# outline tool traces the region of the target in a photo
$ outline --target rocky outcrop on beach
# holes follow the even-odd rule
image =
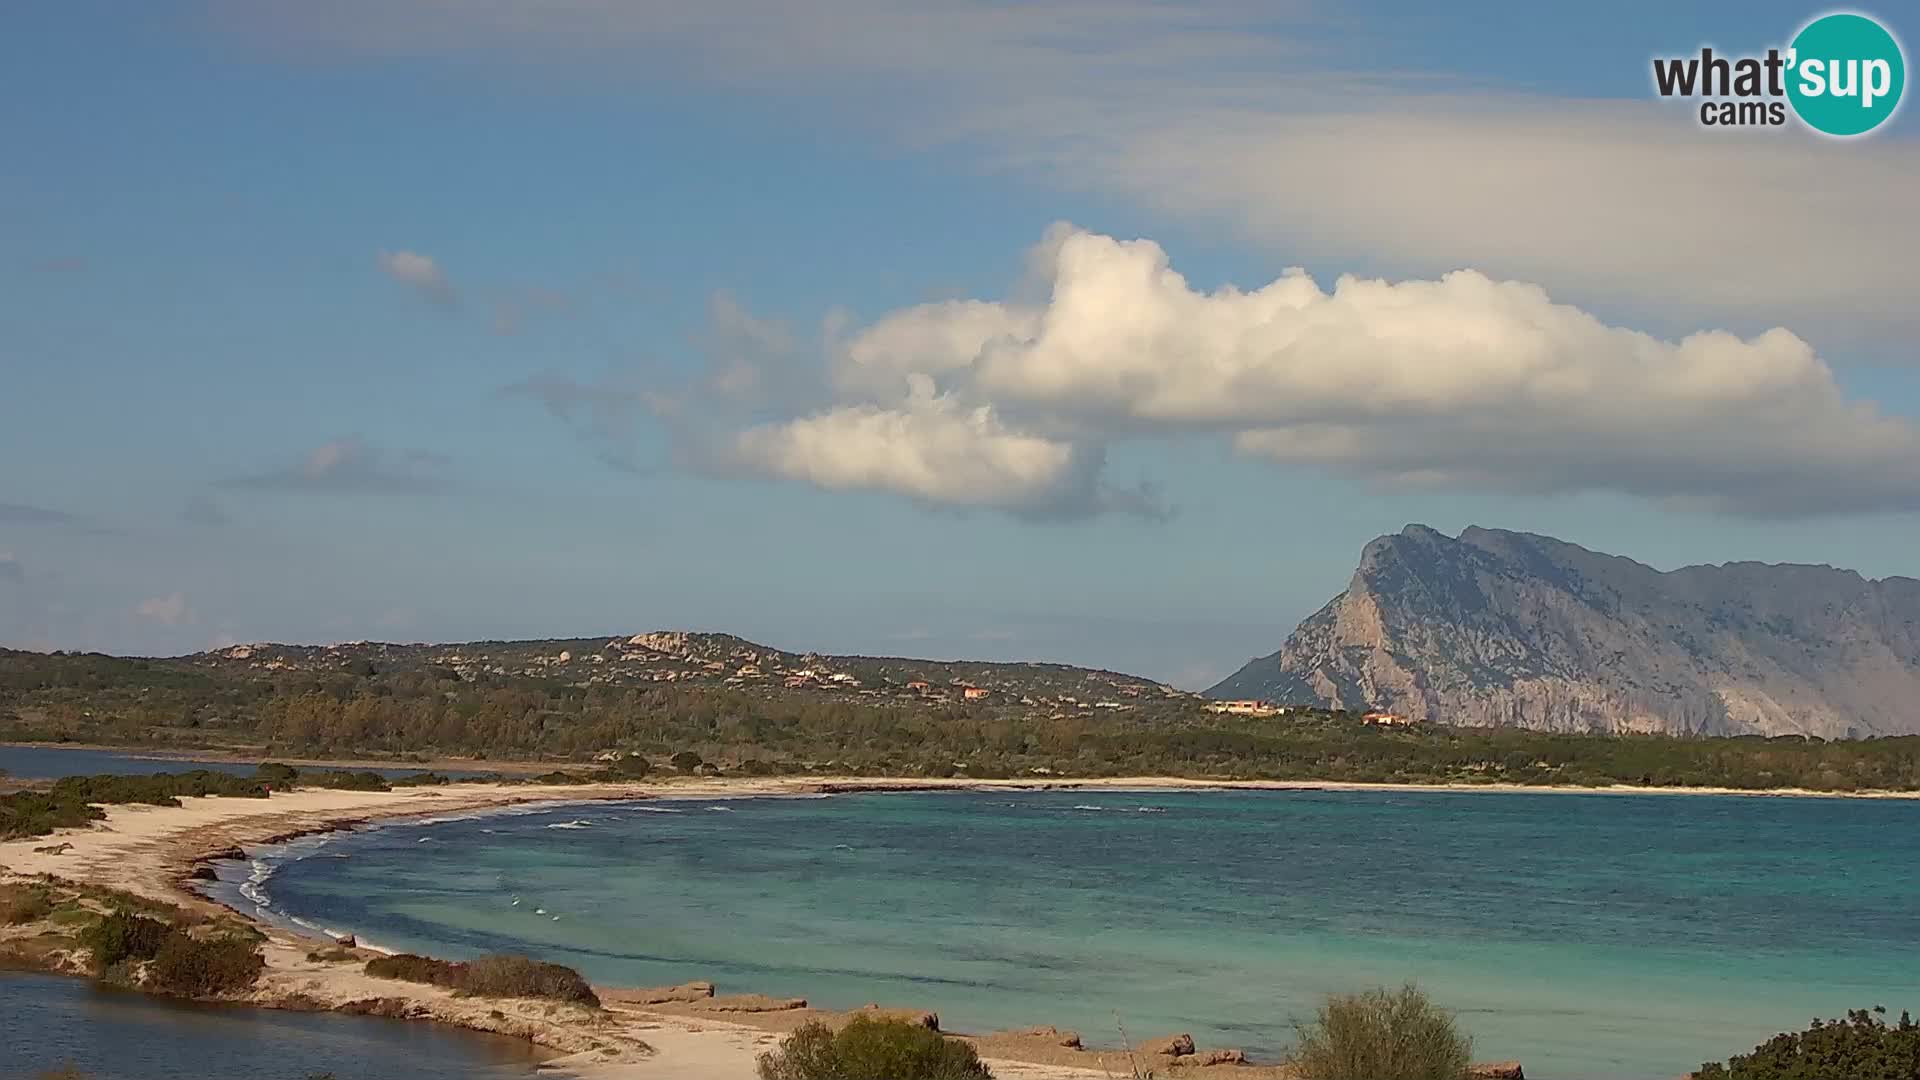
[[[1009,1033],[1012,1036],[1046,1040],[1052,1045],[1072,1049],[1081,1049],[1083,1045],[1082,1038],[1077,1032],[1063,1030],[1051,1025],[1046,1025],[1017,1030]]]
[[[694,1007],[700,1012],[723,1013],[761,1013],[803,1010],[808,1008],[808,1002],[805,998],[793,997],[776,997],[750,993],[715,997],[694,1003]]]
[[[829,1026],[838,1027],[857,1018],[880,1021],[900,1022],[934,1031],[941,1031],[938,1013],[928,1010],[884,1007],[876,1003],[868,1003],[860,1008],[841,1015],[834,1021],[829,1021]]]
[[[1667,572],[1544,536],[1471,527],[1456,538],[1414,524],[1367,544],[1346,590],[1299,625],[1278,652],[1255,660],[1207,692],[1210,696],[1388,712],[1421,721],[1562,731],[1798,735],[1834,738],[1920,733],[1920,581],[1902,577],[1874,580],[1835,567],[1749,563],[1693,566]]]
[[[715,996],[715,986],[712,982],[696,981],[669,987],[621,989],[612,989],[602,992],[603,1000],[627,1004],[648,1005],[705,1001]]]
[[[1198,1049],[1191,1055],[1178,1057],[1174,1063],[1186,1067],[1197,1067],[1201,1068],[1219,1065],[1244,1065],[1248,1063],[1245,1053],[1240,1049]]]
[[[1195,1054],[1196,1045],[1192,1035],[1181,1033],[1143,1042],[1138,1049],[1143,1054],[1177,1057]]]

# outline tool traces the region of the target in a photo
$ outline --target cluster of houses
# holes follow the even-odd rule
[[[1284,716],[1291,710],[1288,706],[1279,706],[1263,700],[1244,699],[1218,701],[1207,703],[1206,710],[1211,713],[1258,717]]]
[[[1272,702],[1256,699],[1210,701],[1205,707],[1209,713],[1240,716],[1261,717],[1285,716],[1292,712],[1299,711],[1297,707],[1278,705]],[[1388,711],[1375,710],[1364,713],[1361,718],[1361,723],[1367,726],[1389,728],[1414,726],[1419,722],[1416,718]]]

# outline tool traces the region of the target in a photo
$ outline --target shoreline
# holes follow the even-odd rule
[[[215,860],[251,858],[258,850],[307,836],[455,815],[476,816],[522,808],[665,799],[815,797],[857,793],[1036,791],[1456,791],[1457,785],[1368,784],[1347,782],[1194,780],[1162,777],[1002,780],[778,777],[746,778],[672,778],[577,785],[515,785],[475,782],[377,792],[302,789],[261,798],[184,797],[179,807],[111,805],[103,822],[0,844],[0,880],[31,880],[39,875],[124,892],[200,914],[225,914],[261,931],[267,967],[258,988],[233,1002],[264,1007],[355,1012],[423,1019],[528,1039],[560,1055],[547,1066],[596,1080],[751,1080],[755,1059],[801,1020],[847,1016],[812,1009],[738,1012],[692,1003],[637,1004],[633,993],[606,987],[604,1014],[551,1003],[460,998],[439,988],[366,976],[360,963],[317,963],[315,951],[338,944],[322,930],[290,926],[202,894],[193,873]],[[1011,1032],[972,1037],[997,1076],[1018,1080],[1092,1080],[1131,1073],[1124,1051],[1063,1047],[1053,1035]],[[1552,791],[1565,794],[1779,794],[1715,789],[1535,788],[1518,785],[1479,785],[1464,790],[1503,792]],[[1229,1071],[1240,1080],[1279,1080],[1285,1067],[1233,1064]],[[1214,1067],[1181,1065],[1175,1076]],[[357,949],[356,962],[375,953]]]
[[[611,780],[575,786],[579,788],[629,784],[648,788],[692,783],[742,785],[758,796],[758,785],[781,782],[817,786],[823,794],[902,791],[991,790],[1057,790],[1083,787],[1122,791],[1214,790],[1475,792],[1607,795],[1671,795],[1849,799],[1920,799],[1920,790],[1876,789],[1841,791],[1794,787],[1742,788],[1718,786],[1600,785],[1489,783],[1430,781],[1355,781],[1331,779],[1247,779],[1158,775],[1118,777],[1028,776],[1010,778],[847,776],[795,773],[752,777],[654,775],[633,780]],[[601,768],[599,762],[494,760],[440,757],[420,763],[388,758],[294,758],[227,750],[160,749],[106,744],[0,741],[0,748],[48,749],[111,754],[148,760],[241,764],[273,761],[298,767],[343,770],[378,768],[417,771],[494,772],[506,776]],[[454,785],[474,786],[478,781],[455,780]]]
[[[0,842],[0,881],[19,883],[47,877],[76,885],[111,889],[201,915],[226,914],[260,931],[266,968],[253,990],[221,1003],[310,1011],[338,1011],[423,1020],[526,1039],[554,1054],[541,1069],[593,1080],[751,1080],[758,1055],[776,1047],[783,1033],[809,1018],[837,1022],[852,1014],[805,1008],[739,1011],[758,995],[728,995],[705,1007],[698,1002],[638,1004],[645,992],[601,987],[608,1007],[600,1013],[543,1001],[461,997],[437,987],[366,976],[359,961],[375,951],[358,948],[352,966],[316,962],[317,951],[340,944],[321,931],[292,928],[200,893],[192,873],[213,860],[249,857],[255,850],[303,837],[454,814],[480,814],[526,807],[686,798],[813,797],[833,794],[826,783],[812,779],[760,778],[753,781],[695,779],[586,785],[504,785],[472,783],[374,793],[305,788],[260,799],[187,797],[180,807],[109,805],[106,820],[44,836]],[[995,1075],[1010,1080],[1107,1080],[1120,1054],[1098,1051],[1047,1053],[1048,1038],[993,1033],[975,1038]],[[859,790],[903,790],[897,785],[844,780]],[[1246,1080],[1266,1080],[1271,1068],[1240,1069]],[[57,974],[84,975],[72,962],[47,969]],[[997,1057],[994,1052],[1021,1051],[1030,1041],[1032,1050],[1017,1057]],[[1085,1059],[1071,1064],[1047,1060],[1064,1055]]]

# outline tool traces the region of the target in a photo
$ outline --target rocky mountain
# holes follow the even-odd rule
[[[1688,567],[1668,572],[1538,535],[1469,527],[1456,539],[1417,524],[1367,544],[1347,589],[1298,626],[1278,653],[1257,659],[1207,692],[1210,696],[1386,710],[1434,722],[1575,731],[1848,736],[1920,733],[1920,581],[1903,577],[1874,580],[1827,566],[1740,563]]]

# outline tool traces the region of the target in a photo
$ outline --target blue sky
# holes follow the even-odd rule
[[[1913,192],[1920,167],[1912,108],[1875,136],[1841,144],[1798,129],[1707,133],[1684,104],[1650,100],[1649,56],[1780,44],[1815,10],[1789,5],[1472,5],[831,3],[806,7],[738,0],[699,8],[614,0],[66,3],[16,12],[0,56],[0,643],[165,654],[248,640],[457,639],[719,628],[794,649],[1071,660],[1203,686],[1281,639],[1342,586],[1366,540],[1410,522],[1536,530],[1666,567],[1738,559],[1831,563],[1876,576],[1913,573],[1920,523]],[[1244,298],[1295,266],[1314,278]]]

